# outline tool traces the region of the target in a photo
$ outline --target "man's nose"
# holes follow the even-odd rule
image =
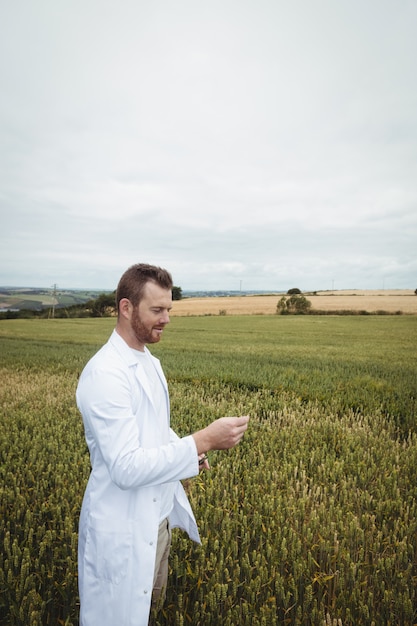
[[[163,324],[167,324],[171,321],[170,320],[169,312],[164,312],[162,316],[161,321]]]

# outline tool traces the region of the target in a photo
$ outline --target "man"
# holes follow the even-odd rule
[[[167,271],[151,265],[137,264],[128,269],[121,278],[116,293],[118,316],[116,327],[109,340],[88,363],[81,374],[77,390],[77,403],[82,415],[92,468],[81,509],[79,533],[79,554],[80,626],[144,626],[148,624],[151,602],[162,601],[167,578],[167,561],[170,545],[170,527],[181,527],[195,542],[200,542],[196,522],[180,480],[197,475],[200,469],[209,469],[206,453],[210,450],[231,448],[241,440],[248,424],[248,417],[224,417],[216,420],[203,429],[180,439],[169,426],[169,399],[166,381],[158,359],[152,356],[146,345],[158,342],[169,319],[172,302],[172,277]]]

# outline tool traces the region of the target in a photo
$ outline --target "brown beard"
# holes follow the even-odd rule
[[[159,338],[155,339],[155,338],[152,334],[152,328],[147,328],[142,322],[137,308],[135,308],[132,313],[131,323],[131,328],[136,338],[140,344],[145,344],[158,342]]]

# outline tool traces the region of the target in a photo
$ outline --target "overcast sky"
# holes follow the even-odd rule
[[[182,289],[230,289],[243,290],[417,288],[417,4],[416,0],[14,0],[0,4],[0,285],[114,289],[123,270],[139,260],[165,266]]]

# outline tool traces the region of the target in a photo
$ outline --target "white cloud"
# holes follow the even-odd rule
[[[390,276],[390,287],[414,287],[417,184],[417,87],[415,79],[417,4],[408,0],[301,1],[297,3],[271,0],[213,0],[209,3],[182,0],[171,2],[74,0],[70,3],[23,0],[0,7],[0,76],[3,97],[0,106],[0,206],[2,218],[0,284],[59,284],[113,288],[125,266],[141,259],[169,266],[184,288],[234,288],[238,280],[265,289],[282,280],[291,285],[305,277],[306,288],[317,288],[336,279],[338,287],[380,287],[383,276]]]

